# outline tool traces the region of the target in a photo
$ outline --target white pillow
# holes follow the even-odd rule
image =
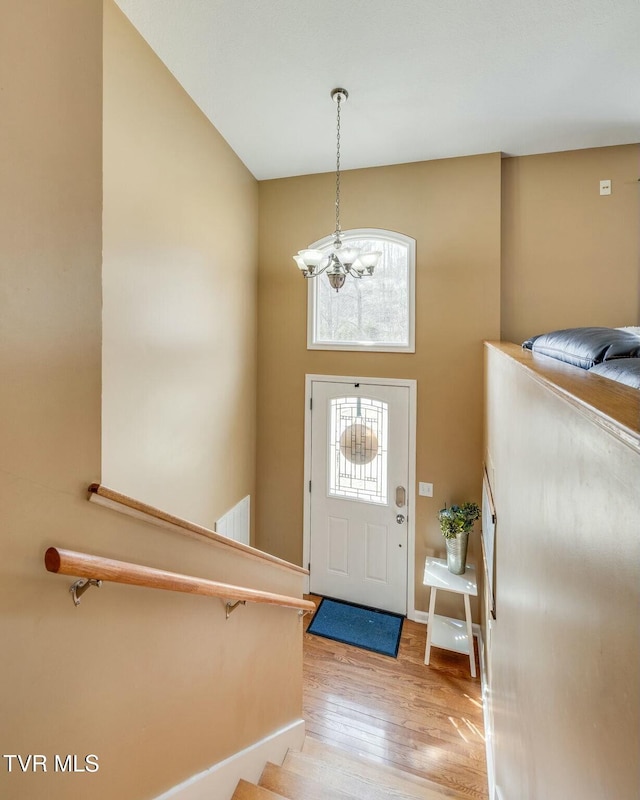
[[[632,326],[626,326],[618,328],[620,330],[627,331],[639,337],[640,337],[640,327]]]

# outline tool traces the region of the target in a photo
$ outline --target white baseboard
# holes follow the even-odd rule
[[[208,769],[189,778],[156,798],[156,800],[220,800],[230,800],[238,782],[241,778],[256,784],[267,761],[281,765],[289,748],[299,749],[302,745],[305,735],[305,723],[303,719],[299,719],[219,763],[213,765]]]
[[[487,773],[489,800],[498,800],[501,796],[495,784],[495,768],[493,744],[492,716],[490,707],[491,701],[490,690],[487,682],[484,641],[481,632],[478,638],[481,678],[481,685],[483,705],[483,712],[485,736],[486,756]]]

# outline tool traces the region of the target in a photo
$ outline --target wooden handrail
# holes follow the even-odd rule
[[[49,572],[90,579],[113,582],[215,597],[222,599],[275,605],[306,611],[315,611],[315,603],[303,599],[232,585],[149,567],[133,563],[125,562],[74,551],[50,547],[45,554],[45,566]]]
[[[261,560],[282,568],[305,575],[309,574],[308,570],[253,547],[237,542],[200,525],[196,524],[175,516],[94,482],[88,487],[89,495],[89,500],[118,511],[179,532],[202,540],[237,550],[252,558]]]

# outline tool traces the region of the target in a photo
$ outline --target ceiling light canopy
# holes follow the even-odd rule
[[[331,97],[337,105],[336,148],[336,190],[335,199],[336,225],[332,247],[328,253],[322,250],[310,249],[301,250],[293,257],[304,278],[314,278],[326,272],[331,287],[337,291],[342,287],[348,274],[357,279],[372,275],[381,255],[380,251],[362,253],[359,248],[343,245],[340,221],[340,158],[341,106],[348,98],[347,89],[337,88],[331,92]]]

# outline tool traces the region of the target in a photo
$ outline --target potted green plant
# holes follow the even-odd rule
[[[439,513],[439,519],[441,530],[445,539],[448,569],[454,574],[460,575],[465,573],[468,542],[468,535],[473,529],[474,523],[480,516],[480,508],[476,502],[466,502],[461,505],[454,505],[441,509]]]

